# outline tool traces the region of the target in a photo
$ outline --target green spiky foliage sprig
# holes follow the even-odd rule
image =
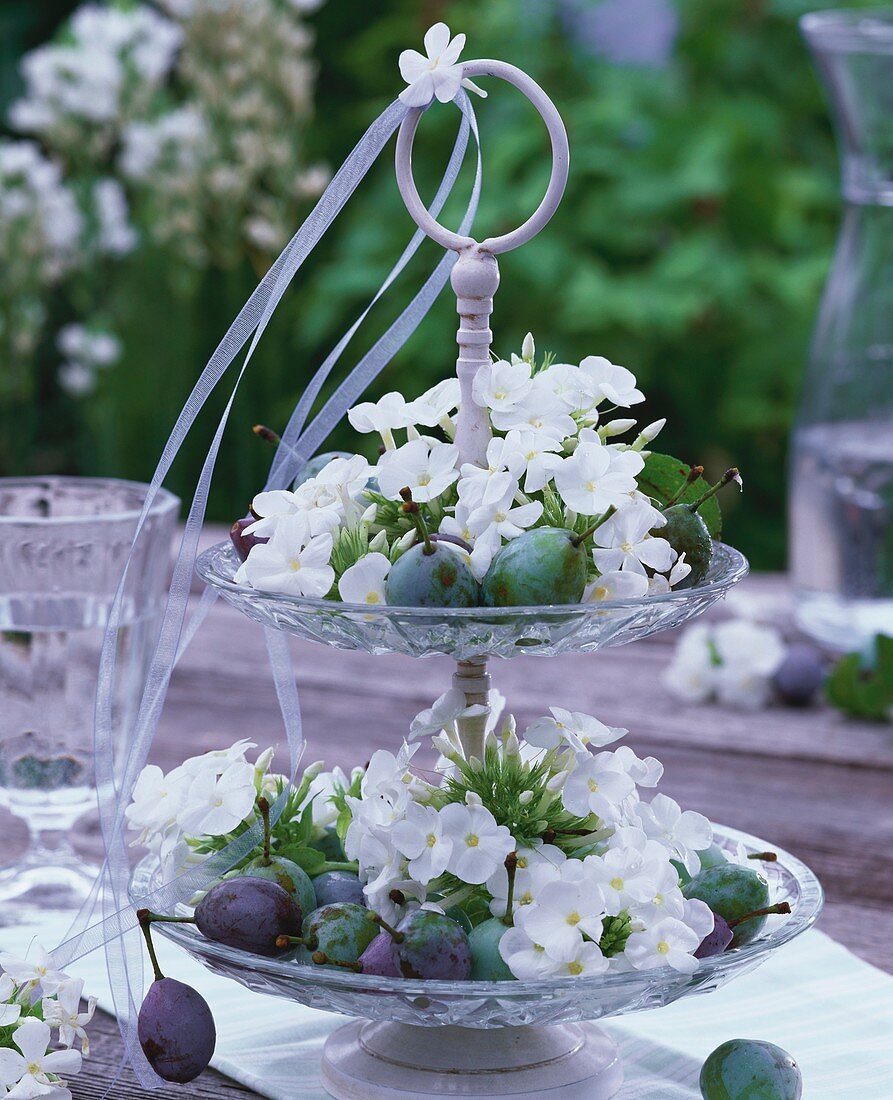
[[[563,806],[560,791],[550,791],[548,784],[561,769],[559,750],[550,750],[537,760],[525,761],[519,754],[500,752],[494,737],[488,737],[483,761],[455,756],[454,761],[457,773],[448,777],[442,791],[443,803],[465,803],[469,793],[477,796],[499,824],[508,828],[519,847],[530,847],[539,842],[554,844],[567,854],[579,857],[596,844],[600,821],[595,814],[582,818],[569,813]]]
[[[270,829],[270,855],[291,860],[312,876],[331,870],[356,870],[357,864],[327,861],[323,853],[312,847],[314,836],[312,800],[305,804],[312,779],[305,776],[296,787],[288,785],[285,805],[282,813]],[[229,833],[222,836],[187,837],[186,841],[197,854],[210,854],[221,850],[244,833],[263,816],[256,803],[253,814]],[[264,852],[262,839],[229,873],[239,873]],[[286,781],[280,778],[276,782],[276,800],[286,791]]]

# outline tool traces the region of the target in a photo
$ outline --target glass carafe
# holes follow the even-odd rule
[[[808,633],[837,649],[859,648],[876,632],[893,633],[893,12],[847,10],[805,15],[801,25],[827,90],[840,148],[844,215],[836,252],[819,314],[793,439],[789,509],[791,566],[799,625]]]

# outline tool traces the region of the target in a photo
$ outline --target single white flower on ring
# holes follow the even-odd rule
[[[443,21],[431,26],[424,36],[424,45],[427,56],[413,49],[404,50],[399,57],[400,74],[409,86],[398,96],[409,107],[424,107],[435,98],[442,102],[448,102],[454,99],[463,86],[484,97],[486,93],[463,76],[463,66],[457,61],[467,38],[463,33],[451,38],[449,27]]]

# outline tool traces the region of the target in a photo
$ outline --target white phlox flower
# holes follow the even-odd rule
[[[511,486],[505,495],[489,504],[483,503],[471,511],[468,517],[467,525],[474,534],[475,539],[490,535],[507,541],[516,538],[540,519],[543,511],[543,504],[539,501],[534,501],[524,504],[515,504],[515,488]]]
[[[514,880],[512,913],[521,907],[533,904],[552,883],[561,880],[561,867],[568,857],[554,845],[543,845],[537,849],[520,848],[517,852],[517,863]],[[491,894],[490,911],[494,916],[505,917],[508,900],[508,872],[503,864],[487,881],[487,888]]]
[[[642,574],[629,569],[604,572],[585,587],[582,602],[597,603],[607,601],[641,598],[649,592],[649,579]]]
[[[550,749],[566,744],[576,752],[584,752],[589,746],[599,747],[612,743],[628,733],[626,729],[608,726],[592,716],[581,712],[574,712],[558,707],[549,707],[550,715],[536,719],[525,731],[524,737],[527,742],[539,748]]]
[[[360,433],[376,432],[381,436],[383,444],[388,450],[393,450],[395,446],[393,435],[394,430],[408,427],[415,422],[415,414],[410,405],[400,393],[394,391],[386,394],[376,402],[363,402],[348,410],[348,421]]]
[[[452,377],[440,382],[409,404],[414,423],[430,427],[439,426],[450,434],[454,429],[452,414],[458,409],[460,397],[460,388],[458,378]]]
[[[458,479],[459,473],[456,469],[459,449],[454,445],[424,438],[411,440],[399,448],[386,452],[379,461],[377,475],[382,495],[395,500],[399,499],[400,491],[407,486],[411,490],[413,500],[421,504],[433,500]]]
[[[550,957],[559,962],[565,962],[575,957],[583,941],[584,934],[597,943],[601,936],[603,928],[604,904],[599,887],[593,881],[581,882],[558,881],[550,884],[549,888],[531,905],[520,908],[515,915],[515,923],[536,943],[542,944]]]
[[[581,434],[581,440],[571,456],[563,460],[554,475],[555,485],[563,501],[577,512],[584,515],[601,515],[611,507],[622,509],[629,501],[629,494],[636,489],[636,477],[644,467],[644,461],[637,452],[615,450],[590,437],[584,440]]]
[[[409,860],[408,871],[411,878],[425,884],[436,878],[445,871],[453,851],[453,838],[445,834],[442,813],[431,807],[412,802],[407,805],[404,817],[393,826],[391,834],[396,849]]]
[[[506,409],[491,412],[491,419],[494,429],[506,432],[513,430],[531,433],[540,443],[562,441],[576,433],[576,423],[568,412],[566,403],[545,387],[532,387],[525,398]]]
[[[642,931],[636,931],[631,934],[624,949],[624,956],[636,970],[648,970],[666,966],[681,973],[691,974],[697,970],[698,962],[693,956],[700,943],[699,935],[681,921],[668,917]]]
[[[89,1041],[85,1028],[94,1015],[97,999],[94,995],[88,998],[86,1011],[80,1012],[80,1003],[82,998],[84,983],[82,979],[71,979],[62,983],[54,998],[44,998],[43,1003],[43,1013],[45,1022],[52,1028],[58,1029],[60,1042],[65,1046],[71,1048],[76,1038],[80,1040],[81,1050],[84,1055],[89,1055]]]
[[[235,575],[236,583],[247,583],[259,590],[293,596],[322,598],[330,590],[335,578],[334,570],[329,563],[333,544],[332,534],[327,533],[311,536],[308,520],[303,513],[281,517],[268,543],[255,544]]]
[[[613,765],[612,754],[606,753],[593,756],[585,751],[577,754],[575,766],[563,787],[562,798],[565,807],[572,813],[583,818],[594,812],[604,823],[611,824],[617,820],[621,804],[635,789],[635,785],[627,773]]]
[[[639,803],[635,811],[638,822],[647,836],[663,845],[673,857],[679,859],[692,875],[698,872],[700,864],[696,853],[709,847],[713,840],[712,828],[708,819],[698,812],[689,810],[683,811],[674,800],[663,794],[657,794],[650,803]]]
[[[385,581],[392,563],[383,553],[370,553],[361,558],[344,572],[338,582],[339,595],[344,603],[376,605],[385,604]]]
[[[0,954],[0,967],[19,989],[29,992],[39,990],[43,996],[53,996],[67,979],[65,973],[53,967],[51,955],[42,947],[38,945],[31,951],[31,958],[23,959],[7,953]]]
[[[6,1047],[0,1048],[0,1081],[9,1089],[7,1096],[29,1098],[50,1094],[58,1098],[68,1091],[62,1084],[56,1085],[50,1078],[76,1074],[81,1070],[82,1058],[80,1052],[70,1049],[48,1052],[51,1039],[51,1029],[46,1023],[35,1017],[28,1017],[19,1024],[12,1035],[12,1042],[17,1049]]]
[[[213,836],[225,835],[241,824],[250,813],[256,800],[256,792],[254,766],[244,761],[237,761],[229,765],[219,777],[211,772],[201,772],[193,780],[186,795],[184,805],[178,814],[177,821],[182,830],[192,836],[208,835]]]
[[[561,449],[560,441],[529,430],[512,429],[505,437],[502,455],[507,467],[520,476],[520,471],[524,471],[523,489],[528,494],[541,491],[554,475],[562,460],[561,456],[555,452]]]
[[[580,369],[586,378],[591,394],[595,401],[606,400],[617,407],[628,408],[645,400],[644,394],[636,388],[636,379],[633,373],[624,367],[612,363],[607,358],[600,356],[588,356],[580,362]]]
[[[499,941],[500,954],[516,978],[520,980],[536,980],[558,976],[563,965],[547,954],[544,947],[533,940],[522,928],[516,925],[507,929]]]
[[[657,572],[663,572],[671,568],[678,555],[666,539],[651,534],[652,529],[666,525],[666,518],[656,509],[649,505],[629,504],[608,518],[593,534],[594,543],[593,556],[597,568],[602,574],[617,570],[630,570],[645,575],[646,567]]]
[[[469,806],[451,802],[440,811],[443,832],[452,842],[452,850],[447,869],[468,884],[481,884],[487,881],[516,845],[507,827],[497,824],[491,812],[482,806]]]
[[[522,360],[515,363],[499,360],[491,364],[480,367],[476,373],[473,382],[473,398],[476,404],[487,408],[493,413],[511,412],[528,396],[532,386],[530,363]]]

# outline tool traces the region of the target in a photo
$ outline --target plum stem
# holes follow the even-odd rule
[[[271,866],[270,849],[270,819],[269,817],[270,807],[268,800],[262,796],[257,799],[256,804],[263,821],[264,830],[261,862],[262,866],[267,867]]]
[[[747,858],[753,860],[757,860],[765,862],[776,862],[778,858],[777,853],[770,851],[765,851],[763,852],[749,853]]]
[[[678,502],[687,488],[703,476],[704,468],[702,465],[697,465],[690,468],[689,472],[677,489],[675,493],[671,496],[664,506],[664,508],[669,508]]]
[[[321,951],[315,951],[311,956],[312,962],[317,965],[332,965],[353,971],[355,973],[362,973],[362,964],[357,961],[353,963],[334,959],[330,957]]]
[[[513,922],[513,913],[515,880],[518,860],[517,852],[513,851],[508,854],[504,862],[508,878],[508,885],[505,916],[502,919],[502,923],[507,926],[511,926]]]
[[[295,945],[305,946],[312,951],[316,949],[318,945],[318,939],[314,936],[305,937],[297,936],[291,936],[283,934],[276,937],[275,945],[278,949],[283,950],[290,946]]]
[[[404,934],[400,932],[392,926],[379,915],[375,913],[370,912],[370,919],[391,935],[393,942],[398,943],[402,943],[405,938]]]
[[[142,933],[144,937],[156,981],[161,981],[164,977],[157,958],[151,934],[151,919],[147,916],[145,919],[141,914],[148,914],[148,910],[140,910],[138,914],[139,921]]]
[[[733,467],[726,471],[717,483],[707,489],[705,493],[695,501],[686,505],[691,512],[695,513],[707,500],[711,498],[731,481],[736,481],[740,483],[741,479],[738,469]]]
[[[582,533],[571,538],[572,544],[577,548],[598,529],[603,524],[616,513],[617,509],[614,505],[611,505],[593,524]]]
[[[137,918],[146,943],[148,952],[153,969],[156,982],[161,980],[165,977],[160,968],[156,954],[151,934],[151,924],[156,922],[169,923],[184,923],[195,924],[194,918],[188,917],[169,917],[155,913],[146,908],[140,908],[136,914]]]
[[[727,922],[730,929],[735,927],[753,918],[778,914],[788,914],[792,911],[789,902],[781,902],[770,906],[756,910]]]
[[[411,491],[409,487],[404,487],[399,494],[403,500],[402,510],[409,516],[424,544],[424,554],[429,555],[435,553],[436,549],[431,539],[427,525],[419,510],[419,505],[413,500]]]

